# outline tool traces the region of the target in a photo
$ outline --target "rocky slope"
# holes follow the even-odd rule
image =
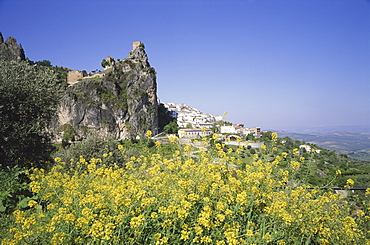
[[[0,60],[25,60],[25,55],[24,50],[21,45],[22,44],[17,44],[17,42],[15,38],[11,37],[8,37],[5,42],[1,32],[0,33]]]
[[[156,75],[155,70],[150,66],[146,52],[142,43],[139,45],[133,45],[133,49],[125,59],[121,61],[110,60],[108,69],[101,73],[101,76],[96,76],[92,78],[85,78],[71,86],[67,87],[66,91],[60,106],[57,118],[51,123],[50,130],[57,133],[59,137],[57,140],[61,140],[67,128],[70,132],[72,127],[77,138],[82,137],[89,131],[93,130],[104,135],[111,134],[117,139],[125,139],[132,138],[143,135],[148,130],[152,130],[155,135],[158,130],[158,109]]]

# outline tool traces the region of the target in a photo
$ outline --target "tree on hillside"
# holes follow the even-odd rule
[[[246,138],[247,140],[254,141],[255,140],[255,136],[252,134],[248,134]]]
[[[109,62],[107,60],[103,59],[101,63],[101,66],[104,68],[109,65]]]
[[[0,163],[3,167],[7,166],[24,165],[31,162],[36,163],[45,159],[49,152],[50,148],[48,135],[45,130],[48,123],[55,114],[60,98],[60,92],[56,85],[56,77],[52,70],[46,69],[37,69],[37,66],[31,65],[26,62],[6,61],[0,61],[0,96],[1,100],[0,109]]]
[[[174,120],[172,121],[164,127],[164,131],[169,134],[177,134],[179,129],[178,125],[177,124],[177,120]]]
[[[47,60],[40,60],[42,61],[37,61],[36,64],[41,66],[52,67],[51,61]]]

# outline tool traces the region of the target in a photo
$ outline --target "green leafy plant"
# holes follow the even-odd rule
[[[48,69],[39,69],[35,66],[30,65],[26,62],[4,61],[0,61],[0,96],[1,100],[0,109],[0,163],[4,166],[29,165],[31,162],[35,164],[39,163],[46,159],[52,149],[49,143],[48,134],[45,129],[50,120],[55,114],[61,95],[59,86],[57,86],[57,80],[54,72]]]
[[[0,213],[6,214],[10,214],[17,208],[23,208],[27,207],[27,202],[32,196],[31,192],[29,192],[27,184],[29,180],[25,173],[28,171],[23,168],[17,166],[11,167],[13,168],[8,167],[4,168],[0,171],[0,180],[1,184],[0,189]]]

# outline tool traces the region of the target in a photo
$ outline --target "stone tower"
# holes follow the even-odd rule
[[[77,82],[79,80],[77,79],[82,79],[83,77],[83,73],[77,70],[71,70],[73,71],[69,71],[67,75],[67,83],[71,85]]]
[[[140,46],[141,42],[142,41],[133,41],[132,46],[132,50],[133,50]]]

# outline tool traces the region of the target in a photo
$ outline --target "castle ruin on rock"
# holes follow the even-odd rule
[[[59,113],[55,120],[51,123],[50,130],[56,133],[58,142],[62,138],[64,128],[72,128],[78,137],[83,138],[86,131],[94,131],[104,135],[113,135],[115,139],[126,139],[144,135],[147,130],[151,130],[156,135],[158,131],[158,110],[157,93],[156,72],[150,65],[143,45],[140,41],[133,42],[133,48],[124,60],[111,62],[111,67],[93,78],[89,77],[85,77],[67,87],[65,94],[59,108]],[[74,74],[79,77],[79,74]]]

